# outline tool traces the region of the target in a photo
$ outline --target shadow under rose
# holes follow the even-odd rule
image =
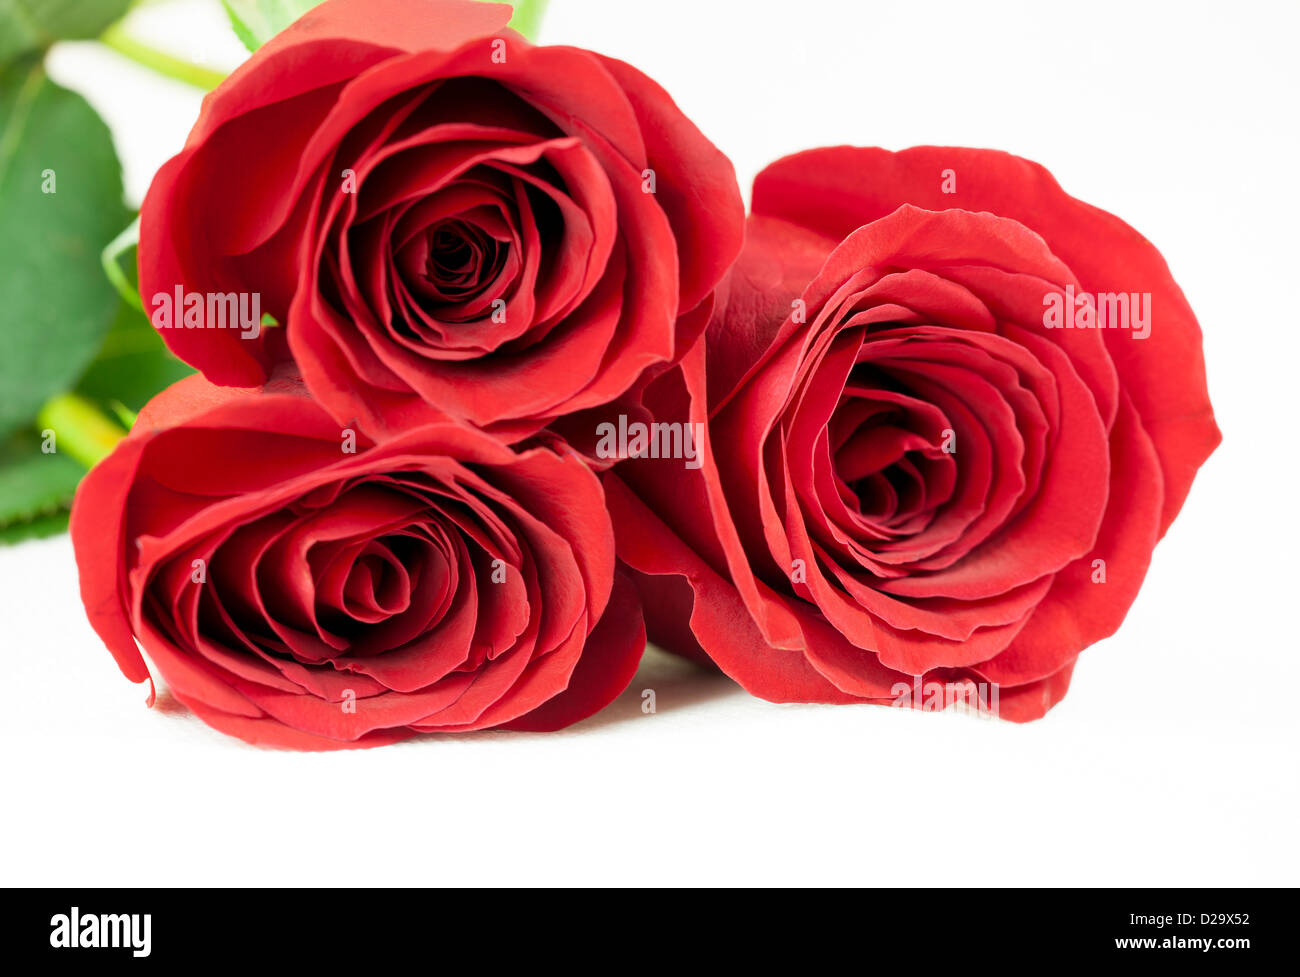
[[[723,697],[744,694],[740,686],[719,671],[666,652],[649,643],[637,672],[626,690],[605,709],[559,733],[580,733],[659,713],[667,714]]]

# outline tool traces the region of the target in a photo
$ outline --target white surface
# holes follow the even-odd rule
[[[1156,553],[1147,584],[1119,635],[1084,652],[1068,698],[1040,723],[1021,726],[877,707],[772,706],[666,657],[651,656],[627,694],[605,714],[561,735],[485,734],[428,739],[378,750],[318,755],[259,751],[211,731],[175,708],[144,709],[142,689],[126,684],[82,616],[66,537],[0,552],[5,631],[0,881],[15,884],[205,884],[782,883],[1186,885],[1298,884],[1297,791],[1295,430],[1297,172],[1295,4],[794,2],[552,0],[541,40],[590,46],[630,61],[657,78],[736,163],[743,184],[777,155],[821,144],[968,144],[1008,149],[1047,164],[1069,192],[1121,215],[1161,247],[1205,328],[1211,390],[1226,441],[1201,473],[1181,517]],[[137,199],[155,167],[182,143],[198,98],[86,44],[56,52],[55,75],[85,92],[112,122]],[[141,30],[227,65],[240,52],[203,1],[146,9]],[[656,689],[658,713],[641,714],[641,689]]]

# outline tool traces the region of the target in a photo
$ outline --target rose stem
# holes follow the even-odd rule
[[[109,27],[99,38],[103,44],[130,59],[161,74],[207,91],[216,88],[226,76],[221,72],[212,70],[175,57],[141,42],[128,35],[120,22]]]

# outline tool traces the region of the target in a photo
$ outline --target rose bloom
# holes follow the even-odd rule
[[[1208,400],[1198,324],[1157,250],[1123,221],[1066,195],[1043,167],[999,152],[927,147],[900,152],[842,147],[810,151],[781,160],[757,177],[744,251],[723,291],[705,341],[646,392],[660,420],[706,424],[705,465],[697,474],[663,461],[627,461],[606,478],[621,557],[637,570],[653,641],[710,660],[754,694],[776,701],[875,701],[932,708],[922,682],[983,689],[979,702],[1016,721],[1040,717],[1065,694],[1078,652],[1116,630],[1137,594],[1155,545],[1179,511],[1198,467],[1221,439]]]
[[[708,322],[711,292],[740,249],[745,215],[732,166],[654,82],[626,64],[577,48],[534,46],[507,28],[511,7],[468,0],[333,0],[313,9],[263,47],[207,97],[183,151],[160,169],[142,207],[139,261],[142,296],[154,314],[167,302],[256,296],[259,310],[279,322],[253,338],[213,316],[159,316],[170,349],[219,385],[256,386],[291,355],[312,392],[340,424],[358,423],[375,436],[447,415],[514,436],[531,433],[558,416],[611,402],[683,352]]]
[[[430,731],[554,730],[586,717],[610,702],[630,681],[645,645],[640,610],[633,585],[615,574],[612,532],[597,477],[563,445],[515,450],[468,426],[445,421],[417,428],[376,446],[332,421],[294,382],[275,380],[263,391],[215,387],[197,375],[174,385],[147,405],[129,436],[83,480],[70,522],[84,602],[92,624],[129,680],[150,679],[137,639],[176,698],[211,726],[253,743],[303,749],[373,746]]]

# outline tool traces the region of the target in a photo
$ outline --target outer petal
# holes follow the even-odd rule
[[[399,742],[414,735],[413,731],[402,728],[376,731],[352,740],[331,739],[300,731],[269,717],[253,718],[226,713],[212,708],[199,701],[174,693],[178,699],[206,724],[222,732],[240,739],[252,745],[302,751],[328,751],[366,748]]]
[[[130,625],[122,575],[126,540],[124,513],[125,503],[144,445],[143,438],[127,438],[82,480],[75,497],[70,520],[70,531],[74,544],[82,599],[92,626],[110,650],[124,675],[133,682],[143,682],[151,678],[135,642]]]
[[[610,601],[601,619],[586,639],[586,645],[566,689],[525,715],[500,727],[513,730],[551,731],[563,728],[591,716],[614,700],[628,685],[636,671],[645,648],[646,634],[640,599],[631,580],[623,571],[615,579]]]
[[[1125,394],[1111,440],[1112,479],[1116,487],[1092,552],[1054,575],[1052,587],[1031,616],[1030,621],[1005,651],[973,669],[993,682],[1012,685],[1035,682],[1059,671],[1086,647],[1116,631],[1136,597],[1146,573],[1158,535],[1162,493],[1161,474],[1155,449]],[[1102,560],[1102,568],[1094,566],[1095,560]]]
[[[677,238],[679,265],[681,270],[680,309],[684,313],[694,308],[711,290],[740,252],[745,232],[744,207],[731,161],[685,116],[663,88],[636,69],[621,61],[598,55],[598,59],[623,87],[640,123],[649,167],[656,172],[656,199],[668,217]]]
[[[1018,686],[1000,688],[998,714],[1001,718],[1020,723],[1032,721],[1041,718],[1062,699],[1068,690],[1075,662],[1072,658],[1068,663],[1055,673],[1037,681]]]

